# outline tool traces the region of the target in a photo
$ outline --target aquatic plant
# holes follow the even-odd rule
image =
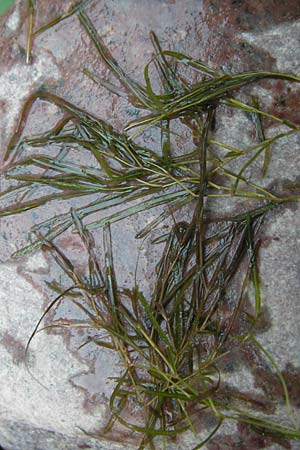
[[[31,8],[27,50],[28,63],[33,36],[75,13],[97,49],[100,56],[121,83],[123,90],[83,68],[85,74],[117,95],[126,96],[134,106],[143,110],[146,114],[126,126],[123,133],[119,133],[104,121],[51,93],[41,90],[30,97],[24,105],[17,128],[4,155],[6,178],[13,183],[1,196],[0,216],[18,214],[55,201],[88,197],[87,204],[56,215],[34,225],[31,231],[31,242],[16,252],[15,257],[24,256],[40,248],[50,253],[70,281],[70,287],[56,286],[59,294],[49,305],[33,331],[28,344],[40,329],[73,326],[93,329],[100,332],[93,344],[118,352],[123,368],[122,374],[115,378],[115,387],[109,402],[111,417],[102,435],[118,424],[141,436],[138,449],[154,448],[157,438],[174,437],[188,430],[195,431],[194,416],[205,411],[211,418],[211,431],[193,450],[203,447],[218,431],[225,419],[248,424],[258,432],[289,439],[300,439],[300,432],[293,421],[286,383],[276,363],[255,337],[255,326],[261,315],[260,281],[257,258],[259,247],[259,231],[266,215],[275,213],[278,206],[299,199],[299,195],[289,195],[289,188],[279,194],[248,178],[247,170],[255,164],[261,164],[262,178],[267,173],[274,143],[299,132],[299,126],[262,110],[257,97],[250,97],[248,104],[231,95],[246,85],[267,78],[300,82],[297,76],[274,72],[252,72],[233,75],[214,70],[204,63],[182,53],[162,49],[155,34],[151,34],[154,51],[153,57],[144,70],[145,84],[138,83],[127,75],[107,50],[81,4],[38,30],[33,32],[34,3],[29,2]],[[114,268],[110,229],[111,224],[160,205],[165,205],[164,210],[138,233],[137,238],[146,238],[168,218],[173,219],[174,225],[169,232],[161,232],[154,242],[164,243],[164,249],[157,265],[155,287],[150,298],[145,298],[137,280],[131,289],[118,286],[118,276]],[[257,412],[257,403],[239,393],[224,392],[220,362],[234,348],[241,347],[250,341],[271,365],[281,383],[290,425],[269,418],[268,413],[275,413],[270,401],[262,414]],[[217,109],[222,105],[253,116],[259,141],[245,148],[236,148],[212,138]],[[40,99],[56,105],[63,113],[63,118],[51,129],[39,135],[25,136],[26,124],[33,104]],[[88,254],[87,276],[83,277],[76,266],[54,240],[69,229],[79,234]],[[87,316],[83,322],[56,323],[41,327],[42,322],[48,313],[66,299],[76,305]],[[242,213],[213,215],[208,204],[214,197],[244,200]],[[173,124],[176,119],[192,133],[193,141],[180,156],[173,154],[172,136],[178,132]],[[158,128],[161,135],[155,151],[137,143],[135,138],[150,126]],[[102,268],[96,256],[91,229],[103,231],[105,263]],[[285,126],[285,130],[270,138],[266,137],[263,125],[264,117]],[[156,67],[161,87],[160,93],[155,92],[149,75],[151,63]],[[192,217],[176,222],[175,212],[188,204]],[[192,85],[183,74],[186,67],[196,72],[200,80]],[[76,162],[73,156],[77,149],[86,154],[86,163]],[[245,295],[252,284],[254,294],[251,305],[246,304]],[[238,278],[239,290],[233,295],[232,284]],[[129,407],[132,402],[140,407],[134,414]],[[103,218],[92,218],[99,211],[106,212]],[[132,135],[126,133],[136,127]]]

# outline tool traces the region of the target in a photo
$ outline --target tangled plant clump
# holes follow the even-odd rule
[[[28,245],[18,250],[14,257],[24,256],[40,248],[50,253],[71,283],[65,291],[61,286],[58,295],[48,306],[29,339],[28,345],[39,330],[47,313],[67,299],[84,313],[86,320],[68,325],[93,329],[99,333],[95,345],[118,352],[123,368],[122,374],[115,379],[115,387],[109,402],[111,417],[102,435],[117,426],[124,427],[139,436],[138,448],[154,448],[158,439],[168,439],[190,430],[196,434],[195,416],[205,413],[210,417],[212,425],[207,437],[196,445],[193,450],[203,447],[218,431],[225,419],[248,424],[257,432],[285,439],[300,439],[300,432],[294,423],[286,383],[276,363],[255,337],[255,326],[261,315],[260,277],[258,267],[259,233],[266,214],[275,214],[279,205],[298,200],[299,196],[270,191],[247,176],[248,168],[261,163],[262,178],[267,173],[274,143],[299,132],[299,126],[261,110],[258,97],[251,97],[246,104],[232,95],[240,88],[266,78],[300,82],[297,76],[273,72],[253,72],[231,75],[214,70],[202,62],[182,53],[162,49],[155,34],[151,34],[154,51],[153,57],[144,70],[145,85],[138,83],[127,75],[106,49],[84,9],[78,6],[70,9],[70,14],[77,14],[81,24],[96,47],[101,58],[124,87],[123,91],[84,68],[85,74],[117,95],[124,95],[146,114],[127,125],[123,133],[117,132],[107,123],[64,99],[46,91],[38,91],[26,101],[16,130],[5,154],[5,177],[12,182],[11,187],[1,194],[1,216],[23,213],[54,201],[95,196],[87,204],[56,215],[34,225]],[[165,246],[157,265],[155,285],[150,299],[145,297],[137,281],[131,289],[118,286],[118,275],[115,271],[110,229],[113,223],[163,204],[165,209],[138,233],[137,239],[148,238],[169,217],[175,222],[169,233],[162,231],[155,241]],[[233,393],[226,392],[222,382],[221,362],[233,349],[251,342],[264,356],[280,379],[290,425],[257,412],[255,402]],[[237,148],[212,138],[217,109],[221,107],[237,109],[254,117],[259,141],[245,148]],[[61,109],[63,117],[53,128],[39,135],[25,136],[26,125],[33,103],[40,100],[47,101]],[[88,276],[83,276],[55,240],[69,229],[79,234],[88,256]],[[172,141],[175,119],[192,131],[194,145],[175,157]],[[208,207],[214,198],[243,199],[243,213],[213,215]],[[156,151],[136,143],[136,137],[151,126],[160,130],[161,138]],[[102,230],[105,262],[102,268],[96,254],[91,230]],[[285,130],[270,138],[266,137],[263,124],[265,118],[285,126]],[[157,70],[162,91],[155,93],[150,77],[151,63]],[[192,216],[177,222],[175,213],[188,204]],[[200,81],[192,85],[185,79],[185,67],[195,71]],[[77,163],[71,154],[78,149],[86,154],[88,163]],[[232,286],[240,272],[238,293],[233,297]],[[253,304],[247,304],[245,298],[250,286],[253,292]],[[34,33],[31,24],[27,56],[28,62]],[[140,406],[136,414],[130,407],[132,402]],[[106,214],[100,219],[91,217],[101,211]],[[42,28],[39,33],[56,24],[57,20]],[[56,323],[47,327],[68,326]]]

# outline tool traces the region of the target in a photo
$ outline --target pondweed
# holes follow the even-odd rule
[[[17,214],[57,200],[94,196],[85,205],[56,215],[34,225],[31,231],[31,242],[14,255],[19,258],[39,248],[51,253],[70,281],[70,286],[51,302],[36,327],[28,343],[40,329],[42,321],[50,310],[66,300],[74,303],[87,316],[85,321],[66,324],[55,323],[45,328],[71,326],[98,329],[100,338],[93,343],[118,352],[123,367],[110,400],[111,416],[103,435],[118,423],[140,436],[139,448],[155,448],[156,438],[168,439],[188,430],[195,431],[194,415],[205,410],[212,419],[208,437],[192,450],[201,449],[217,432],[225,419],[249,424],[258,432],[289,439],[300,439],[300,432],[292,420],[288,391],[283,377],[276,363],[255,337],[255,325],[261,314],[260,280],[257,259],[259,244],[259,230],[266,214],[281,204],[300,198],[271,192],[248,177],[247,170],[255,164],[261,164],[262,177],[267,173],[274,143],[299,131],[299,126],[262,110],[257,97],[250,98],[248,104],[232,96],[239,88],[266,78],[282,79],[291,82],[300,82],[300,78],[282,73],[254,72],[231,75],[217,71],[185,54],[162,50],[155,33],[151,34],[154,50],[152,59],[144,70],[145,85],[140,84],[128,76],[106,49],[81,4],[71,8],[68,14],[60,17],[34,32],[33,27],[34,7],[30,0],[30,23],[27,52],[29,62],[33,36],[75,13],[104,61],[122,84],[123,90],[83,68],[85,74],[117,95],[125,96],[137,107],[146,111],[144,116],[127,125],[123,133],[118,132],[105,122],[52,93],[39,91],[26,101],[16,130],[5,154],[5,177],[13,181],[11,187],[1,194],[1,216]],[[155,287],[150,298],[145,298],[137,281],[131,289],[124,289],[118,285],[118,275],[114,270],[110,226],[115,222],[160,205],[165,205],[163,212],[138,233],[137,238],[145,238],[168,217],[174,218],[174,225],[168,233],[162,233],[156,242],[164,243],[164,250],[157,264]],[[272,366],[280,379],[291,425],[285,425],[264,415],[257,413],[255,402],[224,391],[220,362],[233,349],[251,341]],[[225,106],[253,116],[259,140],[246,148],[236,148],[212,138],[217,108]],[[33,103],[39,100],[54,103],[63,113],[63,118],[51,129],[41,135],[25,136],[26,125]],[[88,276],[84,278],[54,240],[69,228],[79,234],[88,254]],[[244,199],[243,213],[213,216],[209,208],[212,197]],[[174,156],[172,135],[177,132],[173,125],[175,118],[192,131],[193,140],[181,155]],[[135,138],[150,126],[157,127],[162,135],[155,151],[137,144]],[[95,252],[91,230],[101,229],[103,233],[105,264],[101,268]],[[264,117],[285,126],[285,130],[270,138],[266,136],[263,126]],[[155,93],[150,77],[150,63],[156,67],[162,91]],[[193,216],[176,222],[174,213],[188,203]],[[191,85],[184,76],[185,66],[198,73],[199,82]],[[86,164],[76,162],[72,155],[79,150],[86,153]],[[245,296],[251,284],[254,295],[252,305],[246,305]],[[233,295],[232,282],[238,278],[240,288]],[[130,408],[132,402],[140,406],[136,415]],[[101,210],[106,215],[100,219],[91,217]],[[131,136],[125,132],[137,128]]]

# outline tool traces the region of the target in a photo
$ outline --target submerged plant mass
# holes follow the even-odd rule
[[[250,97],[248,102],[239,100],[235,94],[240,88],[267,78],[300,83],[299,77],[277,72],[222,73],[183,53],[162,49],[155,33],[151,34],[154,52],[151,60],[144,68],[144,84],[138,83],[127,75],[108,51],[83,8],[76,6],[68,14],[76,14],[102,59],[122,85],[121,89],[83,67],[85,74],[117,95],[125,97],[144,113],[119,133],[107,123],[55,94],[40,89],[25,102],[16,130],[5,153],[5,177],[12,185],[1,194],[0,216],[18,214],[58,200],[75,200],[72,208],[34,225],[30,232],[30,243],[16,252],[15,257],[27,255],[40,248],[50,253],[70,282],[68,289],[58,286],[59,295],[51,301],[29,339],[28,345],[39,330],[47,313],[66,299],[76,305],[87,318],[81,322],[56,323],[45,328],[75,326],[96,330],[93,344],[118,352],[123,370],[115,380],[115,387],[109,402],[111,416],[101,436],[108,434],[113,427],[123,426],[136,436],[138,449],[155,448],[157,444],[189,430],[197,436],[196,418],[206,414],[209,420],[208,435],[192,449],[200,449],[217,433],[225,419],[248,424],[257,432],[283,439],[300,439],[300,431],[294,422],[286,383],[276,363],[255,337],[257,321],[261,318],[262,303],[258,259],[260,229],[267,214],[276,214],[279,205],[298,200],[299,194],[290,195],[290,186],[278,192],[266,188],[263,181],[272,157],[272,145],[300,131],[299,125],[262,110],[258,97]],[[116,222],[164,204],[164,209],[138,233],[137,239],[150,239],[154,229],[159,235],[152,244],[163,244],[164,248],[156,267],[155,287],[150,297],[146,299],[137,280],[132,288],[119,287],[112,248],[111,227]],[[287,412],[287,420],[275,419],[276,405],[268,398],[262,412],[257,410],[257,402],[238,392],[227,392],[223,383],[222,362],[232,350],[250,343],[259,351],[279,377]],[[220,108],[229,108],[251,116],[258,138],[251,146],[239,148],[213,138]],[[63,116],[54,127],[39,135],[26,136],[26,126],[33,104],[41,100],[57,105]],[[88,255],[88,276],[84,277],[55,240],[69,229],[79,234]],[[212,211],[211,205],[215,198],[243,201],[241,210],[228,213]],[[136,139],[150,127],[155,127],[161,135],[154,150],[138,144]],[[173,138],[184,126],[192,136],[181,155],[174,153]],[[96,255],[92,231],[102,229],[104,262],[103,268]],[[268,138],[263,128],[265,119],[281,125],[280,133]],[[251,167],[260,167],[261,181],[254,181],[248,174]],[[155,66],[161,89],[156,93],[150,75]],[[191,84],[185,72],[186,68],[196,74],[198,81]],[[78,150],[86,155],[85,162],[77,162],[73,155]],[[77,197],[87,197],[86,205],[76,207]],[[168,218],[174,225],[166,232],[162,225]],[[35,32],[42,32],[65,17],[61,17]],[[31,25],[28,59],[34,33]],[[190,213],[186,218],[181,212],[187,205]],[[253,293],[251,301],[246,300],[249,291]],[[139,405],[133,412],[132,404]]]

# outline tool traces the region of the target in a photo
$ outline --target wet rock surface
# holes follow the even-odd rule
[[[103,449],[110,448],[135,449],[135,442],[128,436],[111,436],[111,441],[97,440],[85,435],[82,430],[97,434],[108,417],[108,400],[114,384],[110,377],[119,373],[118,362],[114,355],[89,345],[79,348],[88,336],[81,332],[57,330],[39,334],[32,343],[27,368],[24,357],[26,344],[35,324],[53,295],[45,283],[61,275],[50,259],[41,252],[17,262],[10,259],[10,255],[25,242],[27,231],[35,221],[53,213],[59,208],[68,209],[73,202],[42,207],[38,214],[29,212],[0,221],[0,356],[0,445],[6,450]],[[230,72],[253,70],[281,70],[300,75],[300,7],[298,1],[281,2],[277,0],[257,1],[143,0],[89,1],[86,10],[110,50],[125,71],[137,80],[142,81],[144,67],[153,52],[148,32],[155,30],[163,47],[184,52]],[[0,149],[4,152],[26,98],[41,86],[107,121],[120,131],[138,112],[124,98],[117,98],[102,87],[97,86],[81,72],[84,67],[98,73],[101,77],[110,79],[109,73],[76,17],[71,17],[37,37],[33,44],[31,65],[25,63],[27,15],[25,2],[18,1],[0,20]],[[299,409],[300,363],[299,342],[300,328],[299,266],[300,261],[299,206],[293,205],[270,215],[264,225],[260,253],[264,314],[257,336],[280,365],[290,390],[292,406]],[[113,226],[113,238],[117,272],[120,276],[120,285],[131,285],[134,275],[137,256],[140,251],[139,277],[144,291],[150,293],[153,286],[153,274],[160,249],[145,243],[140,250],[133,236],[155,215],[151,210],[141,217]],[[227,389],[240,389],[252,398],[261,396],[282,401],[281,386],[270,368],[249,344],[243,352],[224,361]],[[220,435],[207,445],[207,450],[297,449],[299,444],[256,435],[244,425],[228,424]],[[277,81],[265,81],[256,86],[246,87],[245,93],[259,93],[268,112],[299,122],[299,88]],[[274,146],[266,184],[298,181],[300,138],[296,136]],[[233,120],[221,111],[217,121],[216,135],[233,145],[242,139],[250,143],[249,118],[237,113]],[[26,131],[33,133],[41,132],[57,121],[61,114],[57,107],[40,101],[33,109]],[[34,27],[39,27],[67,10],[72,2],[40,0]],[[68,235],[60,238],[60,242],[84,268],[82,243],[75,237]],[[63,304],[47,319],[67,318],[78,313],[69,304]],[[166,448],[185,449],[195,444],[189,434]],[[146,145],[154,148],[157,136],[152,130],[143,138]],[[212,209],[231,211],[234,203],[213,203]],[[280,129],[270,124],[266,131],[271,135]],[[184,148],[184,144],[177,142],[179,151]],[[102,241],[95,235],[96,244]],[[200,416],[199,429],[204,421]]]

